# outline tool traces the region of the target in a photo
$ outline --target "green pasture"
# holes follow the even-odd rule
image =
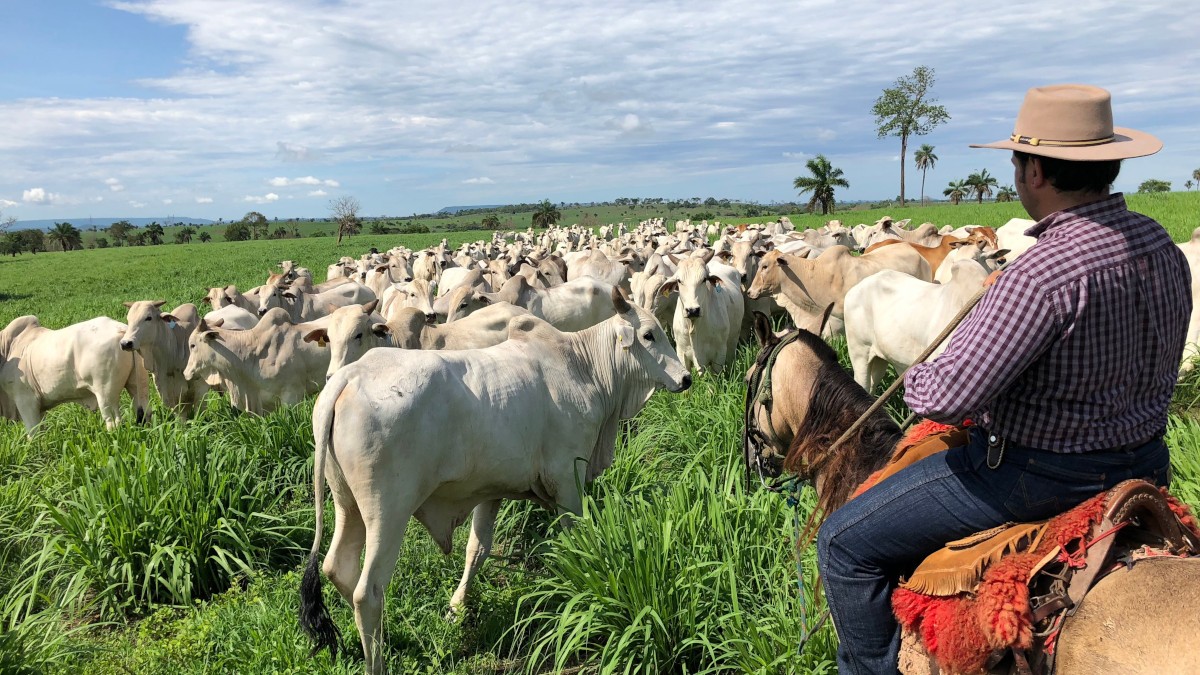
[[[235,414],[224,401],[212,396],[196,419],[183,425],[158,408],[152,426],[106,430],[98,415],[71,404],[51,411],[39,435],[30,442],[19,423],[0,420],[0,673],[357,673],[362,666],[352,612],[328,583],[325,597],[350,649],[334,664],[325,653],[309,660],[310,644],[296,626],[299,571],[312,541],[312,400],[261,418]],[[462,570],[466,531],[459,529],[455,553],[445,558],[421,527],[411,527],[389,592],[385,616],[389,667],[397,673],[832,673],[836,638],[826,625],[799,655],[804,613],[817,614],[814,552],[803,553],[804,595],[797,583],[792,524],[811,507],[811,494],[804,493],[798,513],[766,491],[746,492],[740,464],[742,377],[753,354],[747,345],[729,374],[704,376],[682,395],[659,392],[621,434],[614,465],[590,487],[584,514],[569,531],[557,527],[551,514],[526,503],[508,503],[500,513],[495,550],[473,587],[466,616],[453,625],[442,618]],[[0,259],[0,325],[29,312],[55,327],[101,315],[124,318],[123,300],[166,299],[169,305],[198,301],[209,285],[256,286],[278,260],[293,259],[320,275],[338,257],[393,245],[426,246],[441,235],[357,236],[339,248],[331,238],[178,245],[49,253]],[[1178,389],[1169,435],[1177,494],[1200,507],[1200,373]],[[1003,223],[1008,205],[963,205],[889,214],[951,224]],[[1185,239],[1192,227],[1177,195],[1132,206],[1171,224],[1174,238]],[[478,232],[447,235],[451,244],[491,236]],[[852,225],[859,216],[838,215]]]

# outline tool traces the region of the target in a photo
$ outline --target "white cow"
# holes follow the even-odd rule
[[[191,333],[200,321],[195,305],[188,303],[179,306],[167,313],[160,310],[165,300],[127,302],[123,303],[128,309],[125,330],[119,344],[122,350],[137,353],[142,359],[149,374],[153,376],[154,383],[165,406],[176,410],[181,419],[188,420],[208,390],[208,384],[201,381],[189,382],[182,376],[189,357],[188,342]],[[223,309],[249,313],[233,305]]]
[[[190,356],[183,376],[189,380],[208,380],[216,376],[228,388],[232,405],[237,409],[258,414],[273,410],[282,404],[287,405],[298,403],[307,395],[319,391],[324,383],[329,360],[329,351],[302,339],[312,330],[323,326],[324,322],[294,324],[289,321],[287,312],[281,308],[272,308],[253,329],[236,331],[213,328],[202,320],[189,339]]]
[[[691,382],[658,324],[648,312],[631,306],[614,290],[610,300],[616,316],[576,334],[562,333],[536,317],[516,317],[510,324],[511,340],[486,349],[459,351],[374,350],[334,374],[314,408],[316,535],[301,585],[301,624],[320,647],[336,648],[336,633],[321,596],[318,562],[324,516],[324,482],[329,480],[336,513],[335,530],[322,569],[354,609],[368,673],[383,673],[381,607],[411,516],[417,517],[445,553],[451,552],[453,529],[473,511],[464,575],[450,602],[452,614],[463,608],[469,583],[490,550],[496,515],[503,498],[529,499],[561,512],[582,511],[580,487],[610,465],[621,420],[637,414],[657,386],[682,392]]]
[[[415,279],[408,283],[392,285],[385,289],[380,299],[380,312],[387,321],[403,308],[413,308],[419,310],[423,315],[428,323],[435,323],[437,318],[433,305],[434,297],[434,290],[430,282],[423,279]]]
[[[113,429],[121,422],[120,397],[122,389],[128,391],[133,398],[137,422],[142,423],[149,409],[147,375],[140,356],[121,350],[120,343],[127,326],[110,318],[100,317],[55,330],[43,327],[35,316],[21,316],[0,331],[0,415],[23,422],[30,437],[46,411],[62,403],[77,402],[93,410],[99,409],[108,429]]]
[[[848,349],[853,367],[855,380],[869,392],[882,380],[889,362],[902,374],[946,327],[953,318],[980,289],[991,269],[974,260],[959,260],[952,265],[950,282],[942,284],[928,282],[894,270],[884,270],[869,276],[848,291],[845,301],[845,324]],[[930,358],[940,354],[950,342],[947,338]]]
[[[319,293],[306,293],[294,288],[283,289],[276,294],[264,296],[258,311],[259,316],[264,316],[269,309],[282,307],[293,323],[301,323],[315,320],[328,315],[334,308],[355,304],[363,304],[377,298],[369,288],[358,284],[347,283]]]
[[[530,314],[527,310],[505,303],[490,306],[452,324],[432,325],[427,322],[424,314],[415,308],[401,308],[396,316],[385,322],[372,313],[375,301],[362,306],[356,305],[341,308],[329,316],[325,328],[317,328],[305,335],[304,340],[323,346],[328,345],[331,356],[327,372],[329,378],[340,368],[359,359],[370,349],[387,347],[394,348],[440,350],[478,349],[498,344],[508,338],[508,321],[515,316]]]
[[[613,306],[611,300],[612,286],[605,282],[589,277],[584,277],[547,289],[532,288],[525,277],[517,276],[508,280],[498,293],[475,293],[473,298],[485,300],[489,304],[505,302],[528,309],[533,315],[544,319],[562,331],[578,331],[591,326],[612,316]]]
[[[677,290],[678,296],[672,326],[677,351],[686,368],[694,367],[701,373],[708,369],[721,370],[735,359],[745,307],[740,283],[741,276],[737,269],[714,260],[706,264],[702,258],[692,257],[681,262],[675,277],[664,284],[656,295]]]
[[[1038,242],[1036,238],[1024,235],[1024,231],[1036,224],[1033,220],[1018,218],[1012,218],[1004,225],[996,229],[997,247],[1010,250],[1009,259],[1015,259]]]
[[[258,322],[260,317],[253,313],[235,305],[229,305],[205,314],[203,318],[209,325],[219,326],[231,330],[243,330],[253,328]]]

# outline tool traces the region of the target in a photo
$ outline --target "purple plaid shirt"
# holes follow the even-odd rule
[[[1192,305],[1189,268],[1183,254],[1156,220],[1129,211],[1121,192],[1101,200],[1051,214],[1025,232],[1039,241],[1010,265],[957,330],[945,352],[934,361],[913,366],[905,376],[906,402],[915,413],[947,424],[969,419],[1015,443],[1056,452],[1084,452],[1112,448],[1148,438],[1166,429],[1168,405],[1173,394]]]

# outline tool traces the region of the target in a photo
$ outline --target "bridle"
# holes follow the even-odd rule
[[[790,482],[795,482],[796,478],[781,478],[769,483],[763,469],[763,448],[768,445],[780,451],[781,441],[770,422],[773,401],[772,386],[772,370],[776,360],[783,349],[794,342],[799,335],[799,331],[793,331],[781,340],[760,350],[746,378],[747,388],[744,402],[743,453],[747,493],[753,488],[753,479],[756,473],[763,487],[774,492],[779,492]],[[759,410],[766,410],[767,428],[762,430],[757,422]]]

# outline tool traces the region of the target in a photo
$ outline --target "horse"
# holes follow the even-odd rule
[[[835,448],[830,447],[870,408],[874,400],[840,364],[835,351],[816,334],[803,329],[783,334],[774,333],[766,316],[756,313],[753,329],[761,349],[746,378],[747,387],[743,449],[748,487],[756,477],[765,482],[788,472],[813,484],[818,501],[806,533],[814,536],[821,513],[828,514],[845,504],[860,485],[889,461],[892,449],[901,438],[901,429],[881,407]],[[1054,669],[1060,675],[1075,675],[1118,672],[1131,674],[1177,672],[1200,663],[1200,620],[1195,609],[1200,602],[1200,558],[1149,558],[1105,576],[1091,588],[1076,612],[1065,620],[1057,642]],[[938,672],[915,636],[906,634],[899,666],[904,675],[925,675]],[[998,667],[992,673],[1012,672]],[[827,308],[821,326],[829,318]]]

